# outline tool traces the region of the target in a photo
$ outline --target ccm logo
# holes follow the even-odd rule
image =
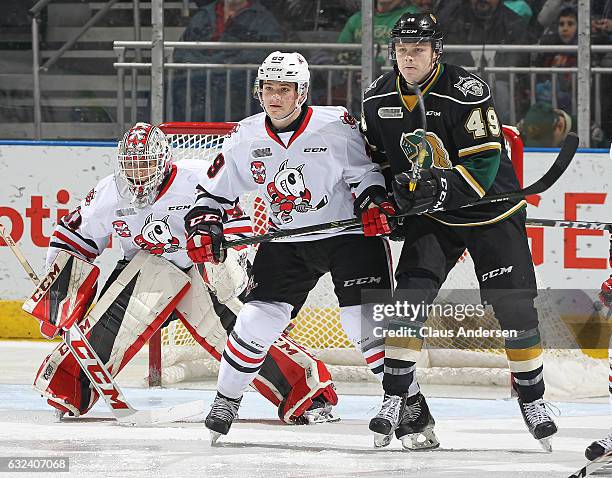
[[[53,264],[53,269],[44,277],[39,285],[31,297],[33,301],[37,302],[43,297],[46,292],[50,287],[59,273],[60,272],[60,268],[58,264]]]
[[[177,206],[170,206],[169,205],[168,210],[181,210],[190,209],[191,205],[179,205]]]
[[[498,269],[493,270],[482,275],[482,282],[486,281],[487,279],[499,276],[503,274],[510,273],[512,272],[513,268],[512,264],[511,266],[507,267],[503,267]]]
[[[366,277],[362,278],[346,280],[344,283],[344,287],[349,287],[355,285],[363,285],[375,283],[380,283],[382,279],[381,277]]]
[[[302,151],[305,153],[316,153],[328,151],[326,150],[329,148],[325,147],[314,147],[312,148],[306,148]]]

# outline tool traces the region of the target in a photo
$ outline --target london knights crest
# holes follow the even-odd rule
[[[471,76],[465,77],[459,76],[459,81],[455,84],[453,86],[463,93],[466,98],[468,94],[478,97],[482,97],[484,93],[484,88],[482,82],[476,78]]]
[[[448,151],[446,150],[442,141],[435,133],[431,132],[426,133],[421,129],[417,129],[410,133],[402,133],[400,140],[400,146],[407,159],[414,164],[417,161],[420,151],[423,147],[422,137],[425,133],[425,139],[424,143],[425,151],[425,156],[421,168],[429,168],[433,166],[442,169],[449,169],[453,167],[449,157]]]

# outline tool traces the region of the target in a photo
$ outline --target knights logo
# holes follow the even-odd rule
[[[125,221],[121,220],[115,220],[112,224],[116,234],[120,237],[131,237],[131,232],[128,225]]]
[[[316,206],[311,205],[312,197],[310,190],[306,187],[304,177],[302,173],[305,164],[302,164],[296,168],[292,168],[287,166],[289,160],[285,160],[281,165],[272,182],[268,183],[267,188],[267,192],[270,199],[270,210],[283,224],[290,223],[293,219],[292,215],[294,211],[300,213],[305,213],[318,210],[325,206],[328,202],[327,195],[322,198]]]
[[[264,162],[259,160],[251,162],[251,172],[255,183],[259,184],[263,184],[266,179],[266,168]]]
[[[476,78],[471,76],[465,77],[460,76],[459,81],[455,84],[453,86],[463,93],[466,98],[470,94],[477,97],[482,97],[484,93],[484,88],[482,82]]]
[[[146,219],[139,235],[134,238],[134,241],[138,246],[152,254],[159,255],[176,252],[179,248],[179,239],[173,236],[171,229],[168,223],[169,216],[167,214],[162,220],[153,220],[152,212]]]
[[[435,133],[431,132],[425,133],[422,129],[418,129],[410,133],[402,133],[400,140],[400,146],[406,157],[410,162],[415,163],[419,160],[419,155],[424,146],[425,152],[421,168],[427,168],[436,167],[442,169],[449,169],[453,166],[448,153],[442,141]],[[425,136],[423,142],[423,134]]]

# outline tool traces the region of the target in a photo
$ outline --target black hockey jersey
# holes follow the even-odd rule
[[[452,188],[462,204],[474,201],[485,196],[519,189],[519,184],[505,147],[501,124],[498,119],[489,87],[482,79],[457,66],[440,63],[421,87],[426,111],[426,154],[423,168],[434,167],[453,170]],[[361,129],[371,147],[374,160],[380,163],[388,182],[398,173],[409,171],[421,147],[422,120],[416,95],[405,95],[400,87],[400,77],[394,70],[379,77],[366,89],[362,111]],[[448,225],[463,226],[491,224],[507,218],[525,206],[525,201],[511,200],[479,206],[429,214],[433,218]]]

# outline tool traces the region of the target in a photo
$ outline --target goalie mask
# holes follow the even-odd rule
[[[159,188],[170,169],[172,160],[169,144],[163,132],[157,127],[147,123],[137,123],[127,131],[119,144],[118,159],[118,167],[116,175],[117,185],[121,194],[126,188],[132,204],[138,207],[143,207],[154,202],[159,191]]]
[[[262,96],[263,84],[266,80],[270,81],[289,82],[297,84],[297,88],[298,96],[294,110],[283,118],[277,119],[283,119],[289,116],[297,109],[301,108],[307,98],[310,79],[310,74],[307,61],[301,54],[296,52],[290,53],[284,53],[279,51],[275,51],[266,58],[259,68],[255,87],[255,91],[262,107],[266,112]]]

